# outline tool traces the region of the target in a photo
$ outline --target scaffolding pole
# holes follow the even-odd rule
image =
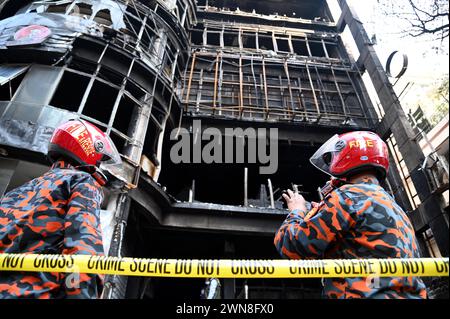
[[[270,110],[269,107],[268,95],[267,84],[266,69],[264,57],[263,56],[262,63],[263,76],[264,84],[263,82],[264,87],[265,101],[265,118],[268,119]]]
[[[242,55],[240,55],[239,60],[239,102],[239,117],[242,117],[244,110],[244,100],[243,83],[243,79],[242,60]]]
[[[218,82],[219,64],[219,60],[220,52],[218,52],[215,64],[215,68],[214,83],[214,87],[213,106],[213,114],[215,114],[216,110],[217,95],[218,87]]]
[[[319,120],[321,116],[321,114],[320,109],[317,97],[312,79],[308,64],[305,65],[309,81],[311,87],[314,100],[315,105],[316,107],[318,118]]]

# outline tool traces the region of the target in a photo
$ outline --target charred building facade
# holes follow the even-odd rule
[[[393,167],[385,186],[408,212],[421,242],[424,256],[430,256],[430,246],[437,247],[441,256],[448,256],[448,207],[442,204],[441,196],[449,181],[430,169],[417,141],[417,136],[402,109],[389,80],[359,19],[345,1],[339,1],[342,16],[335,21],[326,0],[284,0],[249,1],[231,0],[70,0],[48,1],[4,0],[0,5],[0,195],[48,169],[45,156],[48,140],[57,125],[69,119],[82,118],[92,122],[110,135],[122,155],[124,167],[116,173],[123,186],[109,193],[104,204],[105,222],[111,231],[104,231],[106,249],[112,256],[218,259],[277,259],[272,237],[287,214],[280,197],[283,189],[296,187],[310,200],[319,200],[318,187],[326,183],[326,176],[310,167],[308,160],[321,144],[334,134],[354,130],[376,131],[389,143]],[[153,279],[110,276],[105,285],[105,298],[138,298],[199,297],[205,281],[196,279]],[[226,298],[320,298],[321,285],[319,280],[253,280],[227,279],[222,281],[222,296]],[[360,53],[359,58],[351,57],[341,35],[348,28]],[[379,103],[371,100],[362,77],[365,72],[369,75]],[[204,155],[211,141],[215,141],[214,155],[205,159]],[[189,154],[180,154],[180,143],[188,144]],[[259,157],[253,156],[257,145]]]

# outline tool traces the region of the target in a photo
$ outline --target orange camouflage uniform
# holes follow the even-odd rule
[[[100,186],[90,174],[78,170],[63,161],[59,161],[52,166],[51,170],[41,176],[6,194],[0,200],[0,253],[68,254],[103,255],[103,248],[100,224],[100,206],[103,198],[103,194]],[[18,272],[0,272],[0,299],[17,298],[98,298],[98,290],[101,286],[103,278],[95,275],[79,274]]]
[[[376,258],[420,258],[419,248],[413,228],[408,217],[389,194],[377,183],[379,181],[365,178],[357,183],[344,185],[330,193],[318,207],[312,209],[309,213],[297,210],[291,212],[276,234],[274,242],[277,249],[282,256],[292,259],[353,259]],[[380,278],[379,282],[372,282],[366,278],[342,278],[324,279],[324,294],[329,298],[397,298],[420,299],[427,297],[425,285],[420,278],[412,277],[405,278]]]

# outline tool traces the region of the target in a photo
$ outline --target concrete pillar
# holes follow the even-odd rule
[[[388,181],[389,181],[396,200],[399,205],[406,211],[411,211],[412,209],[411,204],[408,197],[404,186],[402,182],[402,178],[399,173],[394,160],[392,154],[390,154],[389,163],[390,167],[388,175]]]
[[[141,159],[142,151],[148,126],[150,120],[152,108],[155,96],[147,95],[143,99],[143,107],[136,106],[133,111],[129,129],[128,130],[127,135],[133,137],[133,143],[127,146],[123,154],[136,163],[140,163]],[[158,71],[161,72],[163,67],[163,63],[166,57],[167,34],[166,30],[161,29],[158,33],[158,37],[153,44],[152,52],[156,57],[155,62],[158,66]],[[154,85],[156,88],[157,82],[157,76],[155,79]],[[170,104],[170,101],[166,102]]]
[[[108,255],[114,257],[112,256],[122,257],[124,253],[124,249],[123,245],[126,226],[130,209],[131,200],[127,192],[119,195],[115,212],[115,218],[116,222]],[[102,294],[102,299],[121,299],[125,298],[128,277],[126,276],[107,275],[105,279],[104,290]]]
[[[124,154],[133,161],[137,163],[141,163],[141,157],[146,134],[148,126],[150,119],[152,106],[153,102],[153,98],[147,95],[143,98],[149,100],[145,101],[143,107],[136,106],[134,107],[130,123],[130,126],[127,135],[133,138],[133,142],[127,145],[124,150]]]
[[[442,255],[448,256],[449,246],[449,237],[448,226],[442,209],[439,202],[431,194],[427,180],[424,174],[419,169],[425,157],[421,148],[415,139],[415,134],[412,128],[389,79],[364,28],[363,24],[348,4],[346,0],[339,0],[339,4],[342,10],[342,16],[340,28],[342,29],[342,24],[348,25],[353,37],[360,52],[360,57],[359,59],[369,74],[372,82],[386,114],[377,130],[380,135],[385,136],[392,132],[405,162],[419,196],[423,204],[419,208],[424,220],[428,223],[432,230]],[[444,224],[447,228],[444,232]]]
[[[154,94],[157,86],[159,74],[163,71],[164,65],[167,58],[166,48],[168,39],[167,30],[162,28],[158,31],[158,35],[155,40],[151,51],[153,55],[153,61],[157,68],[158,73],[155,77],[154,82],[153,92],[143,97],[143,107],[136,106],[134,109],[127,135],[133,138],[133,142],[126,146],[122,154],[136,163],[140,163],[144,144],[151,116],[154,99]],[[121,256],[123,252],[124,235],[129,213],[131,200],[128,193],[124,193],[119,195],[115,216],[116,216],[116,224],[113,235],[109,252],[109,256]],[[105,290],[103,294],[103,298],[110,299],[124,298],[127,284],[127,277],[123,276],[108,276],[105,282]],[[176,0],[168,0],[165,5],[176,5]],[[159,136],[151,137],[157,139]]]
[[[165,53],[167,42],[167,31],[163,29],[162,29],[158,31],[158,36],[155,41],[153,47],[153,54],[157,57],[157,61],[161,64],[163,63],[165,57]]]

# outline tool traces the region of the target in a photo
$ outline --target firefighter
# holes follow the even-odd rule
[[[104,255],[100,223],[100,213],[103,196],[102,187],[109,181],[99,168],[101,162],[119,166],[121,162],[119,153],[108,136],[92,124],[81,120],[71,120],[57,127],[51,138],[48,149],[48,157],[54,164],[47,173],[7,193],[0,200],[0,253],[67,254]],[[0,299],[19,298],[47,299],[52,298],[98,298],[103,278],[95,275],[82,274],[14,272],[0,272]]]
[[[376,258],[420,258],[419,248],[411,222],[405,213],[390,195],[379,185],[386,177],[389,166],[388,150],[384,141],[377,134],[362,131],[337,135],[328,140],[311,158],[310,162],[317,168],[332,177],[322,202],[311,205],[300,195],[290,190],[283,196],[287,203],[290,213],[276,234],[274,241],[276,248],[282,256],[292,259],[353,259]],[[323,279],[325,297],[342,299],[355,298],[395,298],[422,299],[427,297],[425,286],[420,278],[411,277],[407,278],[343,278]]]

